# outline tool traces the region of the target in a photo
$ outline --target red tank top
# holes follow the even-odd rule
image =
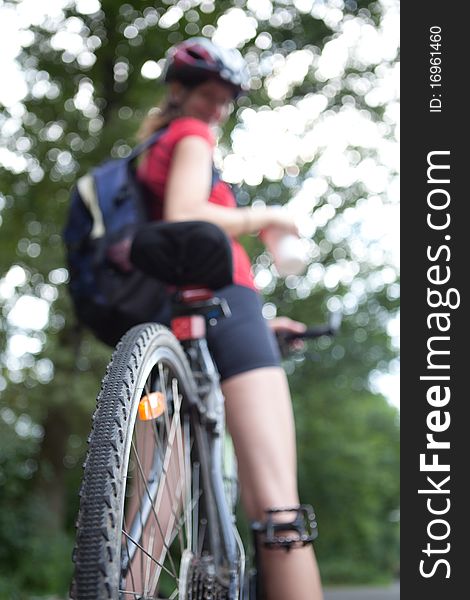
[[[163,216],[163,208],[165,200],[166,183],[174,150],[177,143],[186,136],[199,136],[206,140],[213,150],[215,143],[214,137],[208,125],[200,120],[189,117],[182,117],[172,121],[163,135],[149,150],[139,166],[138,171],[138,177],[152,193],[152,198],[150,207],[150,215],[152,220],[161,220]],[[244,249],[236,239],[231,238],[234,271],[233,275],[234,283],[255,289],[249,257]],[[236,208],[236,201],[230,186],[226,183],[220,180],[213,186],[208,200],[213,203],[232,208]]]

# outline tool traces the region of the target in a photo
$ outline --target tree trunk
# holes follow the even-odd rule
[[[64,407],[50,407],[44,425],[44,435],[39,458],[39,466],[35,489],[38,499],[48,509],[47,522],[48,527],[56,530],[62,528],[65,516],[65,497],[66,499],[64,457],[66,453],[69,430],[68,422],[63,413]]]

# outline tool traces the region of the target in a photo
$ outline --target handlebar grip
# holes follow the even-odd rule
[[[302,332],[297,333],[293,332],[285,333],[281,334],[283,341],[290,342],[299,339],[313,339],[325,336],[334,336],[339,331],[342,320],[342,315],[341,311],[331,312],[328,320],[328,324],[321,325],[309,328]]]
[[[288,342],[298,339],[312,339],[320,337],[326,335],[331,335],[330,326],[328,325],[323,325],[306,329],[305,331],[297,333],[293,332],[282,334],[283,339]]]

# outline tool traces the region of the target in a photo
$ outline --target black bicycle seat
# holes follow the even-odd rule
[[[179,287],[193,285],[216,290],[233,283],[233,267],[230,241],[224,232],[214,224],[201,221],[189,221],[187,222],[157,222],[147,223],[138,230],[134,238],[131,250],[131,260],[134,265],[144,272],[167,284]]]

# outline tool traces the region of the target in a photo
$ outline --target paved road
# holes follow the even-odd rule
[[[400,596],[400,587],[399,582],[388,587],[374,588],[369,587],[363,588],[326,588],[324,594],[324,599],[327,600],[399,600]]]

